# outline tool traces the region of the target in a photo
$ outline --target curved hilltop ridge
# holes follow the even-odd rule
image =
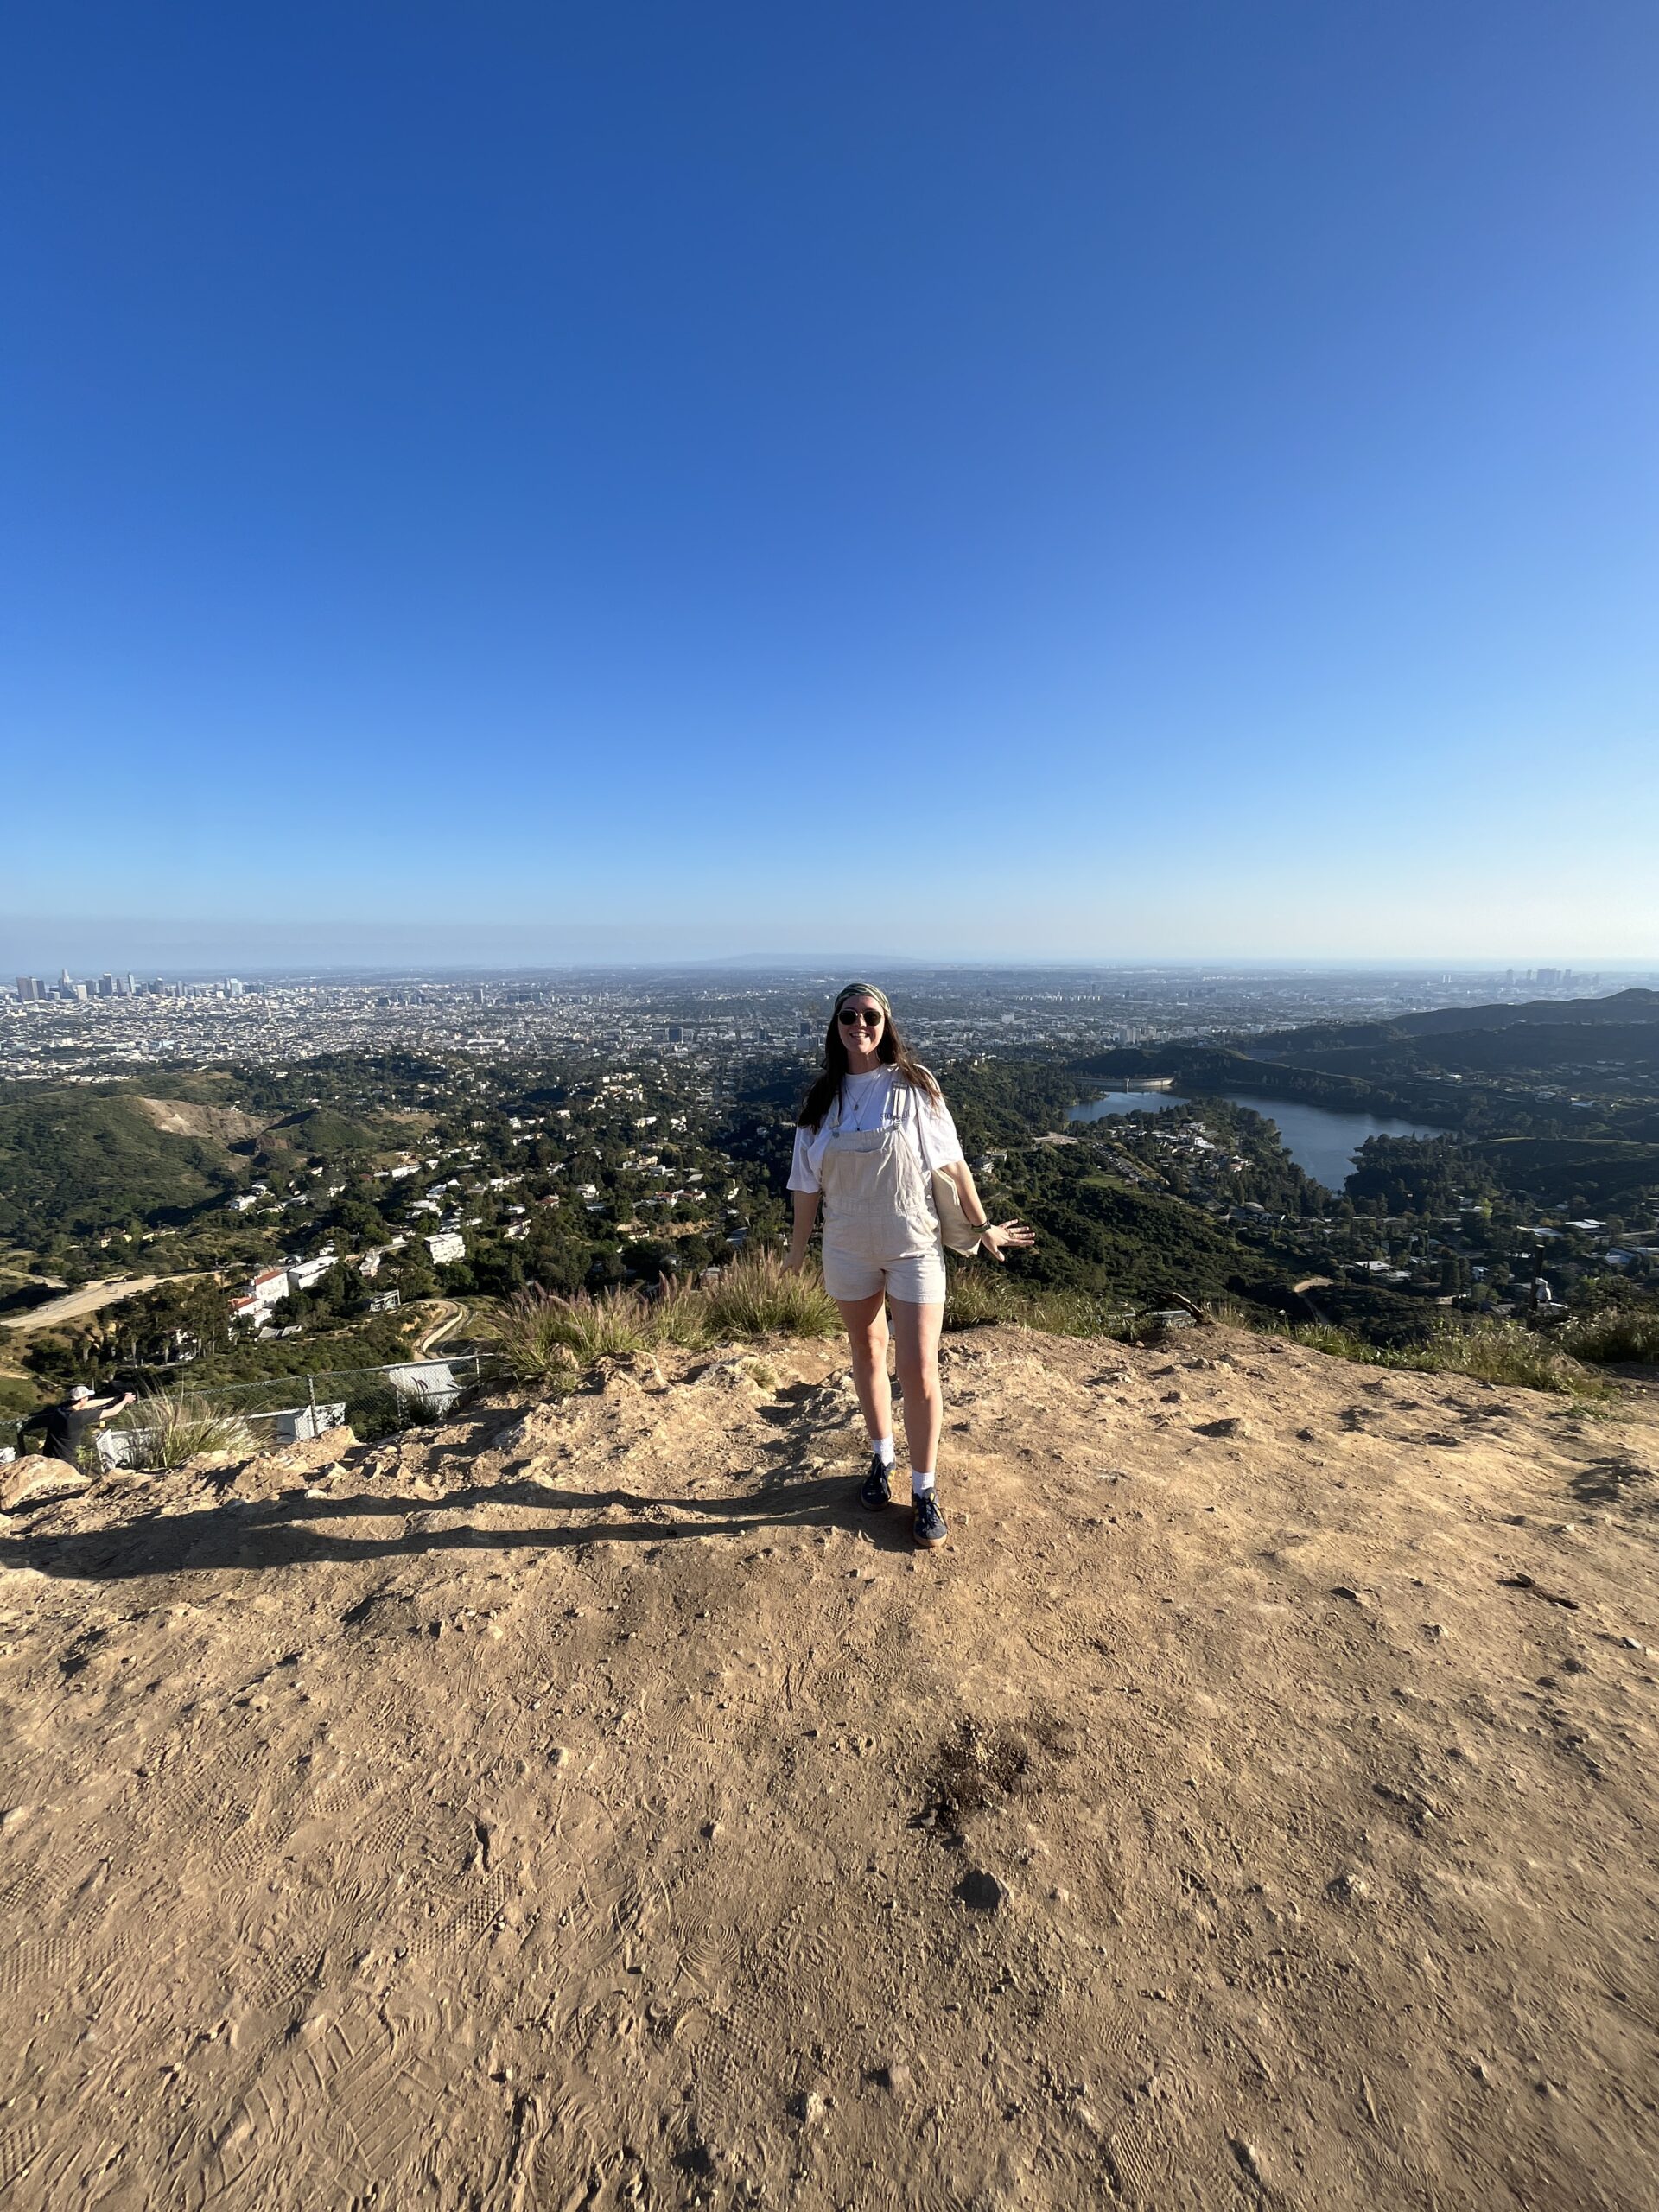
[[[10,2003],[0,2163],[14,2205],[462,2206],[1366,2207],[1637,2212],[1656,2202],[1655,1705],[1659,1429],[1456,1378],[1379,1372],[1217,1327],[1157,1351],[990,1330],[947,1340],[946,1553],[914,1556],[900,1513],[873,1525],[849,1503],[862,1437],[836,1353],[822,1346],[626,1363],[566,1402],[500,1407],[378,1449],[319,1443],[21,1509],[0,1529],[6,1743],[0,1979]]]

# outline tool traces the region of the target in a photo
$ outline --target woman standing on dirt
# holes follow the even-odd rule
[[[872,1445],[871,1464],[858,1496],[865,1509],[880,1512],[891,1503],[889,1477],[894,1463],[886,1308],[890,1302],[910,1456],[913,1541],[927,1548],[944,1544],[948,1532],[936,1497],[935,1461],[942,1418],[938,1358],[946,1285],[940,1224],[932,1193],[932,1175],[940,1171],[954,1185],[969,1227],[982,1230],[979,1247],[1000,1261],[1006,1249],[1032,1245],[1034,1233],[1018,1223],[989,1224],[936,1079],[912,1056],[894,1024],[888,1000],[876,987],[854,982],[838,994],[826,1034],[823,1066],[799,1111],[789,1188],[793,1196],[793,1234],[785,1267],[792,1272],[804,1264],[822,1199],[824,1213],[823,1264],[826,1288],[839,1307],[849,1334],[855,1383]]]

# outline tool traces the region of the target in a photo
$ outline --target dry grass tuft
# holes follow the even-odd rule
[[[216,1452],[251,1454],[258,1448],[253,1434],[239,1414],[221,1409],[204,1397],[185,1391],[162,1391],[141,1398],[116,1426],[135,1435],[135,1446],[130,1465],[156,1471],[170,1471],[200,1455]]]
[[[697,1349],[709,1341],[708,1293],[695,1280],[665,1280],[647,1310],[652,1341],[690,1349]]]
[[[643,1301],[633,1293],[616,1293],[595,1299],[584,1293],[567,1300],[537,1288],[518,1292],[499,1309],[493,1324],[499,1354],[509,1372],[520,1380],[556,1383],[570,1382],[576,1372],[602,1357],[642,1350],[647,1342]]]
[[[709,1287],[689,1281],[665,1282],[654,1298],[630,1289],[563,1298],[537,1289],[520,1291],[498,1308],[493,1323],[496,1344],[506,1370],[517,1379],[567,1387],[600,1359],[669,1344],[693,1349],[716,1343],[783,1335],[808,1338],[832,1337],[841,1327],[839,1313],[815,1274],[785,1274],[776,1255],[759,1253],[735,1260]]]
[[[723,1269],[707,1294],[709,1332],[713,1341],[781,1335],[809,1338],[830,1338],[841,1332],[840,1312],[826,1292],[816,1270],[785,1274],[780,1259],[771,1252],[747,1253]]]
[[[1557,1339],[1563,1351],[1574,1359],[1593,1363],[1659,1363],[1659,1310],[1610,1309],[1568,1321]]]
[[[1299,1325],[1290,1332],[1295,1341],[1327,1354],[1363,1363],[1416,1371],[1463,1374],[1493,1384],[1523,1387],[1587,1400],[1611,1396],[1612,1386],[1560,1347],[1560,1343],[1513,1321],[1493,1321],[1445,1328],[1425,1344],[1385,1350],[1369,1344],[1349,1330],[1321,1325]]]

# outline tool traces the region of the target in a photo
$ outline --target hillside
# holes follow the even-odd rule
[[[1637,1204],[1659,1185],[1659,1142],[1642,1143],[1616,1140],[1510,1138],[1493,1140],[1472,1147],[1474,1155],[1497,1178],[1503,1189],[1525,1193],[1539,1203],[1550,1205],[1591,1205],[1611,1211]]]
[[[228,1109],[152,1099],[127,1090],[51,1085],[0,1097],[0,1236],[34,1245],[59,1232],[82,1237],[131,1222],[180,1218],[237,1188],[246,1174],[226,1151],[227,1131],[248,1122]]]
[[[264,1140],[268,1150],[283,1147],[308,1154],[336,1155],[395,1149],[409,1141],[408,1127],[387,1117],[376,1117],[372,1122],[346,1116],[329,1107],[315,1107],[290,1115],[265,1130]]]
[[[1633,987],[1598,998],[1556,1000],[1438,1007],[1371,1020],[1322,1023],[1302,1028],[1265,1033],[1256,1041],[1273,1049],[1321,1036],[1336,1046],[1364,1046],[1402,1037],[1460,1036],[1476,1031],[1497,1032],[1516,1027],[1550,1032],[1611,1026],[1620,1029],[1659,1024],[1659,991]]]
[[[1618,1068],[1648,1080],[1659,1071],[1659,1023],[1600,1024],[1597,1023],[1442,1028],[1426,1034],[1380,1033],[1368,1039],[1342,1043],[1326,1042],[1313,1032],[1300,1043],[1282,1045],[1280,1056],[1289,1064],[1370,1082],[1441,1070],[1464,1076],[1501,1076],[1522,1071],[1572,1077],[1588,1077],[1601,1069]]]
[[[1524,1025],[1550,1027],[1606,1024],[1659,1023],[1659,991],[1631,986],[1600,998],[1536,1001],[1433,1009],[1396,1017],[1395,1027],[1417,1034]]]
[[[1659,992],[1631,988],[1601,998],[1433,1009],[1372,1022],[1319,1025],[1259,1037],[1250,1049],[1287,1065],[1376,1083],[1443,1070],[1461,1076],[1499,1076],[1519,1071],[1580,1077],[1614,1066],[1649,1080],[1659,1069]]]
[[[1287,1343],[1213,1328],[1149,1351],[992,1330],[946,1339],[948,1551],[915,1556],[899,1513],[872,1523],[849,1501],[861,1440],[834,1347],[635,1361],[564,1402],[505,1404],[376,1450],[330,1442],[21,1507],[1,1525],[3,1981],[11,2000],[0,2158],[10,2205],[659,2207],[1386,2207],[1396,2212],[1642,2212],[1659,2197],[1654,1948],[1659,1427],[1461,1380],[1358,1370]]]

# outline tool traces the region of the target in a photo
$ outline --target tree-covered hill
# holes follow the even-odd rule
[[[1589,1027],[1636,1023],[1659,1024],[1659,991],[1633,987],[1599,999],[1559,1001],[1540,1000],[1520,1004],[1491,1004],[1471,1007],[1444,1007],[1402,1015],[1393,1026],[1413,1034],[1424,1036],[1480,1028]]]
[[[987,1202],[1028,1221],[1039,1231],[1039,1244],[1031,1253],[1014,1255],[1006,1263],[1009,1278],[1044,1287],[1075,1289],[1141,1305],[1166,1303],[1175,1292],[1194,1298],[1214,1297],[1230,1289],[1288,1278],[1270,1252],[1246,1246],[1199,1208],[1173,1197],[1129,1187],[1103,1171],[1091,1149],[1036,1145],[1011,1154]]]
[[[1470,1149],[1500,1188],[1518,1193],[1541,1206],[1571,1209],[1580,1205],[1605,1211],[1618,1211],[1640,1198],[1659,1193],[1659,1144],[1592,1139],[1512,1138],[1486,1141]]]
[[[1575,1024],[1553,1022],[1440,1031],[1430,1036],[1376,1031],[1367,1041],[1339,1042],[1314,1039],[1279,1047],[1288,1063],[1374,1082],[1388,1082],[1433,1071],[1498,1076],[1524,1073],[1573,1078],[1596,1066],[1617,1066],[1650,1077],[1659,1073],[1659,1022]]]
[[[53,1087],[0,1095],[0,1236],[23,1245],[40,1245],[56,1235],[88,1236],[138,1221],[149,1224],[179,1219],[236,1190],[246,1172],[224,1143],[205,1136],[160,1129],[136,1092],[120,1088]]]
[[[1659,992],[1631,988],[1603,999],[1443,1008],[1370,1022],[1324,1024],[1263,1036],[1252,1042],[1251,1052],[1284,1064],[1363,1081],[1386,1083],[1440,1071],[1461,1075],[1571,1074],[1588,1067],[1615,1065],[1650,1076],[1659,1070]]]
[[[321,1105],[288,1116],[265,1130],[264,1143],[267,1150],[283,1146],[298,1153],[330,1157],[397,1148],[408,1141],[408,1128],[393,1122],[349,1116],[332,1107]]]

